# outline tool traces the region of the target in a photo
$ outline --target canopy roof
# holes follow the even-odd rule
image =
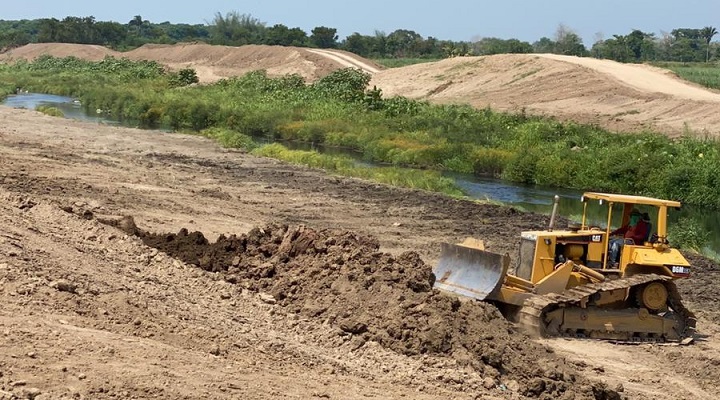
[[[642,196],[612,194],[591,192],[587,192],[582,196],[586,199],[595,199],[615,203],[622,203],[646,205],[656,206],[657,207],[662,206],[678,208],[681,207],[681,203],[677,201],[666,200]]]

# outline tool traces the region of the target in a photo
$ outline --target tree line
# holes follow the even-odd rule
[[[32,43],[58,42],[102,45],[119,50],[127,50],[149,43],[165,44],[200,41],[212,44],[236,46],[256,44],[343,49],[368,58],[423,58],[434,59],[465,55],[485,55],[515,53],[550,53],[611,59],[622,62],[669,61],[689,62],[710,61],[720,56],[720,45],[711,41],[718,31],[713,27],[675,29],[659,36],[635,29],[626,35],[615,35],[607,39],[598,38],[590,49],[586,48],[578,34],[566,26],[559,26],[552,38],[543,37],[534,42],[488,37],[467,41],[453,41],[424,36],[412,30],[399,29],[387,34],[378,30],[368,36],[356,32],[340,40],[336,28],[321,26],[313,28],[309,33],[300,28],[277,24],[270,26],[248,14],[230,12],[215,14],[212,20],[204,24],[174,24],[169,22],[153,23],[138,15],[126,23],[98,21],[93,17],[67,17],[61,20],[54,18],[13,21],[0,20],[0,51]]]

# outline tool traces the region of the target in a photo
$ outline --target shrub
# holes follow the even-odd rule
[[[40,105],[35,108],[36,112],[37,111],[50,116],[57,117],[65,117],[64,113],[59,109],[55,107],[44,105]]]
[[[199,79],[195,70],[191,68],[185,68],[175,72],[168,74],[168,83],[170,87],[181,87],[191,85],[199,82]]]
[[[226,128],[219,128],[215,128],[205,129],[200,133],[204,136],[218,141],[222,147],[240,149],[250,151],[258,147],[257,143],[249,136],[243,134]]]
[[[672,243],[674,247],[698,251],[706,244],[709,239],[709,233],[703,229],[701,224],[697,221],[687,217],[683,217],[670,227],[670,231],[668,233],[668,240]]]
[[[513,153],[504,150],[482,147],[474,149],[470,157],[473,173],[477,175],[483,175],[500,176],[513,157]]]
[[[574,183],[576,169],[583,167],[574,160],[569,157],[569,154],[549,154],[540,158],[536,164],[535,181],[538,185],[561,187],[571,187]]]
[[[369,74],[355,68],[345,68],[336,70],[322,78],[312,85],[313,88],[323,95],[344,101],[357,102],[365,99],[365,90],[371,78]]]
[[[509,160],[508,164],[502,174],[502,178],[515,182],[530,184],[534,184],[537,183],[535,178],[537,166],[540,156],[539,152],[532,149],[524,149],[517,153]]]

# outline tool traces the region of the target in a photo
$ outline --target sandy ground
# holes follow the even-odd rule
[[[207,83],[261,69],[273,76],[295,73],[312,82],[339,68],[352,67],[361,69],[373,75],[371,83],[381,89],[386,96],[398,95],[442,103],[470,104],[476,107],[551,116],[559,119],[599,125],[615,131],[638,131],[651,130],[674,136],[687,134],[702,137],[717,137],[720,133],[720,93],[680,80],[669,71],[644,65],[619,63],[612,61],[547,54],[529,55],[499,55],[483,57],[462,57],[392,69],[384,69],[371,61],[344,51],[253,45],[239,47],[215,46],[196,43],[173,45],[147,45],[125,53],[119,53],[103,47],[71,44],[32,44],[0,54],[0,61],[34,58],[44,53],[62,57],[70,55],[95,60],[101,59],[106,55],[159,61],[174,69],[189,67],[195,68],[201,81]]]
[[[43,54],[47,54],[58,57],[74,56],[91,60],[102,60],[105,56],[124,57],[134,60],[154,60],[164,64],[174,70],[190,67],[196,69],[201,83],[207,83],[261,69],[266,70],[270,76],[279,76],[289,74],[298,74],[310,82],[314,81],[339,68],[354,67],[373,74],[381,70],[381,66],[354,54],[338,50],[310,49],[293,47],[254,45],[248,45],[240,47],[216,46],[199,43],[185,43],[174,45],[149,44],[127,52],[118,52],[101,46],[59,43],[41,43],[28,45],[0,54],[0,61],[9,61],[21,59],[33,59]]]
[[[540,55],[501,55],[485,57],[465,57],[449,59],[434,63],[409,66],[404,68],[387,70],[375,75],[371,83],[383,89],[385,95],[400,95],[442,103],[471,104],[479,108],[489,107],[495,109],[550,116],[565,120],[596,124],[617,131],[634,131],[653,130],[672,135],[720,136],[720,94],[678,79],[668,71],[644,65],[618,63],[613,61],[544,54]]]
[[[453,353],[414,353],[402,345],[420,334],[409,329],[416,317],[407,317],[397,341],[358,334],[375,326],[349,328],[308,303],[276,302],[256,287],[258,282],[272,283],[269,267],[280,283],[289,281],[266,260],[256,266],[262,280],[228,278],[230,271],[203,271],[176,257],[171,250],[160,252],[138,238],[100,222],[131,215],[142,230],[161,234],[182,229],[198,230],[213,240],[220,235],[242,234],[274,222],[317,229],[345,229],[350,236],[371,235],[389,256],[377,255],[376,261],[361,261],[375,252],[349,250],[363,264],[392,266],[408,259],[403,252],[414,251],[432,266],[439,253],[439,241],[455,242],[469,235],[485,238],[488,248],[515,253],[519,231],[546,225],[548,217],[328,175],[220,148],[201,138],[61,120],[25,110],[0,109],[0,398],[520,398],[538,372],[548,384],[571,385],[563,389],[565,398],[592,398],[588,379],[622,389],[621,395],[632,399],[714,399],[720,388],[720,307],[716,303],[720,266],[695,257],[696,276],[679,284],[686,304],[699,315],[699,337],[694,346],[614,345],[595,341],[545,340],[534,343],[480,308],[475,325],[450,325],[443,318],[430,325],[468,341],[467,327],[494,326],[493,335],[472,335],[476,346],[501,346],[499,353],[484,353],[480,366]],[[353,287],[315,275],[306,286],[332,309],[363,297],[343,298]],[[484,358],[488,354],[504,358],[508,372],[500,374]],[[392,302],[379,303],[402,314],[407,295],[397,297],[399,309]],[[367,297],[367,304],[398,295]],[[527,366],[556,365],[533,373]],[[430,292],[408,293],[408,296],[433,296]]]

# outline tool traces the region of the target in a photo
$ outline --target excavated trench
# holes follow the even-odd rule
[[[435,278],[431,270],[414,251],[395,256],[379,251],[379,242],[374,238],[347,231],[316,230],[302,226],[292,227],[278,223],[255,229],[244,235],[222,236],[212,243],[201,232],[188,232],[185,228],[176,234],[155,234],[140,230],[129,216],[121,220],[104,221],[142,239],[145,244],[203,270],[223,274],[225,280],[251,290],[271,295],[278,306],[321,322],[328,321],[352,337],[358,348],[370,340],[406,356],[431,355],[449,357],[493,379],[513,379],[520,383],[519,392],[527,397],[548,399],[565,398],[620,399],[619,394],[602,383],[590,381],[575,373],[572,365],[552,354],[551,350],[531,341],[505,320],[493,305],[479,302],[463,301],[432,289]]]

